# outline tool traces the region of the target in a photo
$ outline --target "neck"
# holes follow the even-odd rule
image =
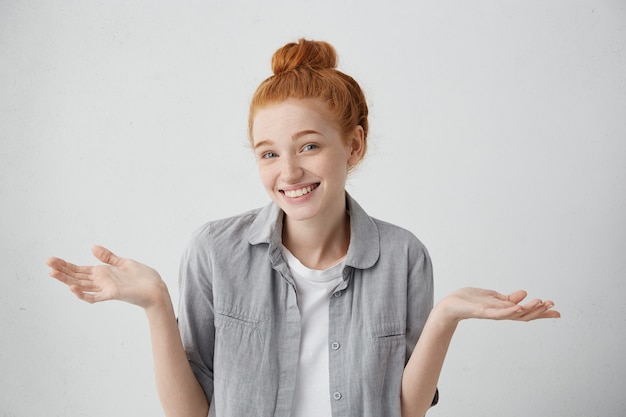
[[[309,268],[321,270],[326,269],[336,264],[338,260],[346,256],[350,240],[350,222],[344,202],[342,208],[331,215],[324,216],[324,218],[304,221],[293,221],[285,215],[282,235],[283,245],[304,265]]]

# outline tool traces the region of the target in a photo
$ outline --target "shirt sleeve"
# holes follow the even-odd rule
[[[426,248],[416,237],[409,249],[409,273],[407,287],[407,293],[406,350],[405,364],[409,359],[411,354],[416,345],[429,315],[433,307],[434,292],[433,271],[431,259]]]
[[[430,256],[425,246],[416,238],[414,246],[410,248],[409,265],[407,315],[406,349],[405,365],[409,358],[417,343],[434,303],[434,290],[433,269]],[[439,392],[437,388],[430,406],[435,406],[439,400]]]
[[[203,389],[210,405],[214,390],[213,364],[215,335],[211,261],[210,257],[209,226],[207,225],[194,234],[183,255],[180,265],[179,284],[180,294],[178,314],[178,324],[184,349],[193,372]]]

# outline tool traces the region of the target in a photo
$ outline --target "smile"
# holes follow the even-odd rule
[[[300,197],[309,193],[315,189],[320,185],[318,184],[314,184],[299,189],[291,190],[283,190],[284,195],[287,197],[291,198],[295,198]]]

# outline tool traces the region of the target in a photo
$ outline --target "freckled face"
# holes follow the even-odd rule
[[[268,194],[292,220],[324,219],[345,209],[345,186],[349,165],[354,165],[360,160],[360,154],[353,152],[351,146],[344,140],[338,127],[330,118],[325,109],[325,104],[316,99],[290,99],[286,101],[259,109],[254,117],[252,132],[253,145],[261,180]]]

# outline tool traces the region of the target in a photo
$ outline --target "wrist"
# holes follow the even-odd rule
[[[440,302],[435,305],[430,314],[429,320],[437,323],[440,327],[447,328],[454,330],[458,324],[462,320],[454,312],[451,299],[448,297],[444,297]]]
[[[167,311],[173,311],[172,303],[168,288],[164,281],[160,280],[154,287],[151,291],[150,300],[149,304],[143,307],[146,313],[150,318],[151,315],[158,314],[158,312]]]

